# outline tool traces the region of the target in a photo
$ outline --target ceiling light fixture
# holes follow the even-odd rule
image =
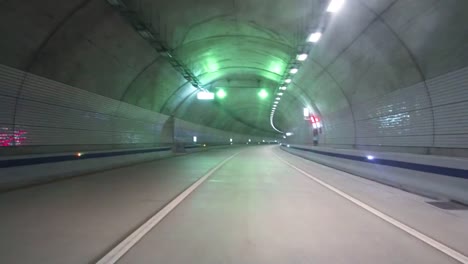
[[[203,92],[198,92],[197,95],[197,99],[200,100],[213,100],[215,97],[214,93],[207,92],[201,91]]]
[[[298,69],[296,68],[292,68],[290,71],[291,74],[296,74],[298,71]]]
[[[333,13],[337,12],[341,8],[344,3],[344,0],[331,0],[326,10],[328,12]]]
[[[313,33],[309,36],[308,41],[309,42],[315,43],[319,41],[322,35],[322,33],[320,32],[317,32]]]
[[[305,61],[307,59],[308,55],[309,54],[302,53],[304,54],[298,54],[296,58],[298,61]]]
[[[262,99],[266,98],[267,96],[268,98],[268,93],[265,89],[261,89],[258,93],[258,96]]]
[[[227,94],[223,89],[219,89],[216,94],[216,96],[220,99],[222,99],[226,97],[227,95]]]

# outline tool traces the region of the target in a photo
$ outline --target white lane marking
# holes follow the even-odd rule
[[[96,264],[114,264],[148,233],[154,227],[175,208],[188,196],[198,187],[209,177],[227,162],[240,153],[240,152],[231,156],[223,161],[213,168],[184,191],[142,225],[131,234],[122,241],[115,247],[106,254],[106,255],[96,262]]]
[[[468,257],[457,251],[435,240],[412,228],[402,223],[388,215],[370,206],[334,187],[311,175],[297,167],[285,160],[275,153],[274,155],[283,162],[300,172],[304,175],[326,188],[332,191],[346,199],[371,213],[385,221],[402,230],[440,251],[451,257],[456,260],[464,264],[468,264]]]

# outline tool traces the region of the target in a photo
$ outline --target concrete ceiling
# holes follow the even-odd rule
[[[278,87],[288,62],[298,52],[298,45],[304,44],[307,35],[317,28],[326,26],[321,41],[312,48],[309,59],[303,64],[281,101],[274,119],[276,127],[286,130],[301,120],[302,107],[308,106],[324,117],[338,111],[348,111],[353,119],[351,105],[373,98],[464,66],[468,60],[468,37],[463,33],[468,32],[467,0],[347,0],[339,13],[324,18],[325,0],[176,0],[168,1],[146,0],[123,0],[160,34],[178,58],[196,75],[207,89],[225,88],[228,95],[224,100],[213,102],[201,102],[196,99],[196,90],[126,22],[116,10],[105,0],[24,0],[20,1],[4,0],[0,2],[0,31],[3,37],[0,43],[0,63],[21,69],[106,96],[204,125],[238,132],[258,134],[273,133],[269,118],[274,92]],[[261,100],[255,95],[261,87],[270,92],[269,99]]]

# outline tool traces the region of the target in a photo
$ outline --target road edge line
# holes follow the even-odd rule
[[[97,264],[114,264],[123,256],[135,245],[175,208],[204,182],[215,172],[219,169],[225,164],[241,152],[239,152],[224,160],[216,166],[209,171],[203,176],[181,193],[148,220],[134,231],[128,236],[124,239],[116,246],[108,252],[95,263]]]
[[[351,196],[327,183],[313,176],[282,158],[275,153],[273,153],[278,159],[292,168],[298,171],[310,179],[358,206],[394,226],[436,249],[447,255],[452,258],[464,264],[468,264],[468,257],[461,253],[441,243],[418,231],[382,212]]]

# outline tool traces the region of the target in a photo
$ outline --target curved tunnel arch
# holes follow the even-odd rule
[[[348,0],[338,15],[330,16],[321,41],[314,45],[309,60],[302,65],[293,83],[299,88],[288,90],[286,96],[299,96],[288,105],[280,106],[279,116],[291,114],[298,100],[308,101],[324,118],[324,122],[331,125],[324,132],[333,134],[325,144],[333,145],[425,147],[446,148],[455,146],[449,142],[450,134],[438,125],[438,99],[434,97],[432,80],[466,67],[467,56],[462,44],[466,42],[464,22],[466,3],[459,1],[432,2],[427,6],[421,1],[378,1]],[[83,7],[47,40],[31,71],[36,74],[62,82],[108,97],[158,112],[170,113],[174,109],[185,109],[181,115],[187,120],[200,113],[181,106],[182,102],[191,106],[194,102],[189,95],[191,91],[183,78],[132,30],[107,3],[96,1],[77,1],[68,4],[62,3],[49,13],[59,18],[84,3]],[[161,15],[161,28],[168,28],[160,34],[174,47],[174,51],[189,67],[209,84],[217,80],[234,76],[271,81],[272,89],[282,77],[289,59],[295,50],[293,46],[317,25],[320,1],[313,1],[307,5],[293,5],[286,7],[279,1],[272,1],[266,11],[283,10],[277,17],[264,16],[266,10],[254,9],[262,4],[254,1],[241,2],[238,7],[219,1],[208,10],[208,2],[202,1],[193,16],[177,21],[167,15],[184,9],[184,5],[170,3],[161,10],[171,11]],[[403,108],[397,109],[391,98],[406,90],[410,90],[425,102],[407,101],[408,106],[414,114],[422,111],[430,127],[411,114],[407,121],[412,127],[401,127],[402,137],[390,129],[379,129],[378,124],[391,115],[388,110],[378,110],[391,104],[394,112],[404,112]],[[34,43],[43,42],[46,35],[27,31],[33,25],[42,23],[46,13],[42,8],[33,11],[25,9],[24,13],[32,14],[22,24],[9,21],[2,23],[30,35]],[[5,28],[1,30],[13,37],[2,43],[14,55],[23,47],[25,57],[34,58],[34,48],[24,49],[26,41]],[[3,52],[0,56],[6,65],[17,67],[24,60]],[[203,62],[210,51],[215,53],[215,61],[220,63],[217,69],[204,69]],[[1,10],[16,10],[20,14],[26,3],[2,2],[5,7]],[[353,140],[346,139],[336,131],[350,130],[352,124],[354,131]],[[282,64],[277,71],[268,68],[268,58]],[[57,18],[54,23],[44,24],[44,32],[49,32],[61,20]],[[406,142],[403,135],[418,137],[420,141]],[[283,127],[294,126],[294,122],[280,121],[277,125]],[[429,143],[419,131],[423,130],[432,137]],[[266,120],[260,128],[273,131]],[[450,41],[444,41],[436,35],[450,36]],[[376,113],[367,113],[365,107],[374,109]],[[255,112],[270,107],[261,105]],[[232,52],[223,53],[223,47],[227,47]],[[81,23],[95,27],[79,27]],[[455,129],[449,133],[463,133]],[[2,13],[5,20],[9,14]]]

